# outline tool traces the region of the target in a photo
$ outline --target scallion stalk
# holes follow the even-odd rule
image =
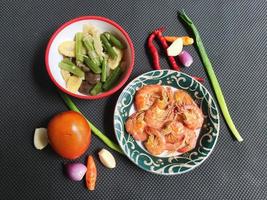
[[[199,33],[196,27],[190,18],[186,15],[185,11],[182,12],[177,14],[187,27],[189,27],[193,34],[195,39],[195,44],[197,48],[199,54],[201,58],[203,64],[206,70],[207,74],[209,78],[214,91],[221,110],[225,120],[228,126],[237,140],[242,143],[243,139],[236,128],[232,120],[227,107],[219,82],[216,76],[211,63],[209,59],[205,49]]]

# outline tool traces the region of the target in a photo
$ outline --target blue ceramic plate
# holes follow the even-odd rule
[[[144,170],[154,173],[164,175],[172,175],[184,173],[189,171],[200,165],[211,153],[216,143],[219,133],[219,114],[213,98],[205,87],[200,83],[187,74],[181,72],[170,70],[158,70],[145,73],[136,78],[124,89],[119,97],[115,108],[114,117],[114,125],[116,137],[121,148],[131,161]],[[141,143],[135,141],[131,135],[126,132],[124,124],[128,117],[134,110],[134,106],[133,104],[135,93],[139,88],[151,84],[160,84],[166,86],[170,86],[174,88],[186,90],[192,97],[202,110],[205,118],[204,123],[199,133],[199,135],[195,149],[187,153],[179,155],[163,156],[154,156],[147,152]]]

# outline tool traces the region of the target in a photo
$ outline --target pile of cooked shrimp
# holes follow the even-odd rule
[[[144,142],[144,145],[148,152],[154,155],[159,155],[166,151],[170,153],[176,152],[183,153],[187,152],[195,148],[197,139],[196,130],[201,128],[204,120],[204,117],[201,109],[197,105],[192,98],[186,91],[178,89],[174,91],[169,87],[164,87],[160,85],[146,85],[139,89],[136,93],[134,102],[136,111],[127,120],[125,124],[126,131],[131,134],[134,139],[138,141]]]

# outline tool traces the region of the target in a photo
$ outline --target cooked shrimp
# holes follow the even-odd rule
[[[179,149],[185,147],[186,143],[185,142],[185,135],[181,135],[181,137],[177,139],[175,143],[166,143],[165,148],[167,150],[171,152],[177,151]]]
[[[134,139],[139,141],[143,141],[147,140],[148,136],[144,130],[146,126],[146,124],[144,120],[144,112],[135,113],[128,118],[125,124],[126,131],[133,136]]]
[[[129,117],[126,122],[125,125],[127,132],[132,135],[135,140],[142,141],[147,151],[153,155],[158,155],[164,152],[164,151],[185,153],[195,148],[197,139],[195,132],[197,129],[201,128],[204,121],[204,117],[202,111],[187,92],[183,90],[176,90],[175,92],[169,87],[164,87],[160,85],[147,85],[137,90],[135,97],[135,107],[137,112]]]
[[[180,107],[180,114],[182,117],[183,122],[187,128],[188,127],[190,129],[196,129],[201,128],[204,120],[204,118],[203,114],[201,110],[196,104],[191,104],[193,105],[187,105]]]
[[[182,134],[184,133],[184,125],[181,123],[174,120],[173,121],[167,122],[162,129],[162,134],[166,136],[171,134],[172,135],[175,137],[177,137]]]
[[[159,85],[147,85],[141,88],[136,92],[135,99],[135,106],[137,111],[147,110],[148,109],[154,104],[155,100],[160,99],[162,96],[163,87]]]
[[[155,102],[151,108],[145,112],[145,121],[148,126],[151,127],[158,129],[162,128],[166,122],[173,120],[174,116],[172,107],[168,106],[166,109],[165,106],[162,106],[162,101],[158,100],[160,101]],[[162,109],[163,108],[165,109]]]
[[[179,89],[180,90],[175,91],[174,96],[174,100],[175,98],[176,104],[177,106],[184,105],[189,105],[194,104],[194,102],[192,98],[188,93],[184,91]]]
[[[174,102],[174,94],[170,87],[166,87],[168,88],[164,88],[163,93],[163,98],[164,102],[170,104],[168,105],[172,105]]]
[[[165,136],[166,144],[165,149],[171,151],[175,151],[179,148],[183,147],[185,144],[184,140],[185,138],[185,128],[182,123],[174,121],[173,121],[169,123],[162,129],[162,132]]]
[[[146,149],[153,155],[158,155],[162,153],[164,151],[165,147],[165,139],[164,135],[161,134],[158,130],[153,128],[147,127],[145,130],[148,135],[149,133],[149,136],[147,142],[145,144]]]
[[[185,140],[185,144],[187,144],[183,147],[178,149],[177,151],[181,153],[184,153],[190,151],[196,147],[197,138],[194,130],[193,130],[186,128],[185,129],[185,133],[186,131],[185,137],[186,135]]]

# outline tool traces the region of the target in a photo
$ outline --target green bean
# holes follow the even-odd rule
[[[103,83],[99,82],[91,89],[90,94],[92,95],[96,95],[100,93],[101,91],[102,93],[102,84]]]
[[[100,38],[104,47],[107,51],[109,56],[113,59],[117,57],[117,53],[115,51],[112,47],[112,46],[109,42],[105,35],[103,34],[101,34]]]
[[[82,70],[73,64],[70,60],[65,59],[59,63],[59,66],[60,68],[70,72],[75,75],[79,77],[80,77],[84,78],[85,74]]]
[[[101,81],[104,82],[106,81],[107,73],[107,60],[105,57],[102,63],[102,70],[101,77]]]
[[[112,88],[116,82],[117,82],[120,77],[122,73],[122,71],[119,65],[118,67],[114,69],[106,81],[103,85],[103,89],[106,91]]]
[[[95,61],[88,57],[84,57],[85,64],[95,73],[98,74],[100,74],[102,70],[101,69]]]
[[[97,54],[94,47],[94,41],[92,37],[93,36],[87,35],[89,36],[85,36],[83,39],[83,42],[86,49],[87,49],[87,53],[88,55],[95,64],[99,66],[101,65],[101,59]]]
[[[183,22],[184,22],[186,26],[188,26],[193,33],[195,40],[196,47],[201,58],[203,64],[206,70],[207,74],[209,78],[214,91],[221,110],[225,120],[228,126],[237,140],[242,143],[243,139],[236,128],[232,120],[227,107],[219,82],[216,76],[211,63],[209,59],[203,44],[199,33],[196,27],[192,21],[186,14],[183,10],[183,13],[178,13],[178,15]]]
[[[75,52],[76,60],[76,64],[82,63],[84,59],[84,55],[82,54],[83,50],[83,42],[82,44],[83,33],[79,32],[77,34],[76,32],[75,41]]]
[[[99,138],[110,148],[116,151],[121,154],[124,154],[119,146],[111,140],[104,134],[98,129],[88,120],[86,119],[93,133]],[[72,110],[80,113],[81,114],[82,114],[81,111],[80,111],[69,97],[69,96],[64,93],[63,93],[59,91],[59,93],[61,97],[70,110]]]
[[[114,46],[115,46],[120,49],[124,49],[124,47],[122,43],[121,43],[119,39],[118,39],[112,34],[108,32],[105,32],[104,34],[110,43]]]

